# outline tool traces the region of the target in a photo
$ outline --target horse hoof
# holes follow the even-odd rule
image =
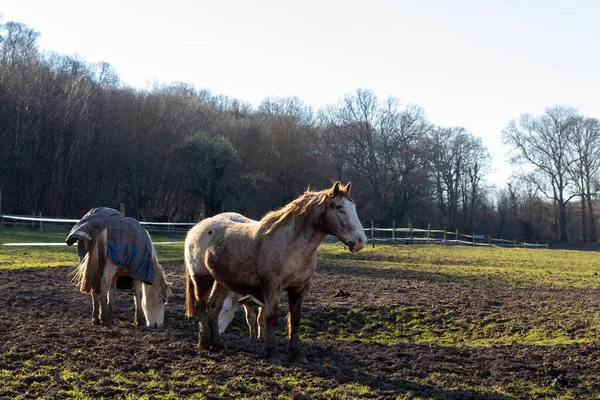
[[[270,356],[272,357],[268,357],[267,360],[269,363],[277,365],[281,365],[282,364],[281,359],[279,356]]]
[[[219,344],[213,344],[211,348],[214,351],[218,352],[223,351],[225,347],[224,346],[222,343],[217,343]]]
[[[92,324],[95,325],[100,325],[101,323],[99,319],[95,318],[93,319],[92,320]]]
[[[200,331],[198,337],[198,345],[200,349],[205,350],[209,350],[212,344],[212,335],[211,335],[209,330],[203,330],[201,326]]]
[[[199,341],[198,346],[201,350],[210,350],[211,346],[210,342],[204,341]]]
[[[278,351],[274,348],[270,348],[266,350],[267,361],[273,364],[281,364],[281,359]]]
[[[304,353],[302,352],[291,353],[290,358],[292,363],[302,364],[306,364],[309,362],[308,361]]]

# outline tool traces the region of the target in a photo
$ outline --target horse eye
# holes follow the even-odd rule
[[[340,205],[336,207],[338,212],[343,213],[341,214],[345,214],[345,211],[343,206]]]

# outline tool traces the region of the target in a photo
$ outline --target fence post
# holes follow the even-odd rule
[[[371,235],[372,243],[372,247],[375,248],[374,231],[374,221],[372,218],[371,223]]]
[[[475,247],[475,234],[473,231],[472,236],[473,247]]]
[[[43,224],[41,220],[42,216],[42,212],[40,211],[39,210],[39,215],[40,219],[39,224],[40,228],[40,232],[42,233],[44,232],[43,229]]]
[[[491,234],[488,234],[488,244],[491,248]]]
[[[31,222],[31,228],[35,228],[35,219],[32,219]],[[33,210],[32,218],[35,218],[36,216],[36,212],[34,211]]]
[[[2,209],[2,190],[0,190],[0,228],[3,228],[3,224]]]
[[[413,222],[409,221],[409,238],[410,244],[413,244],[413,238],[412,223]]]
[[[516,239],[513,239],[514,247],[515,249],[517,247],[516,243]]]
[[[397,245],[396,244],[395,239],[395,233],[396,225],[395,220],[394,218],[392,225],[392,238],[393,246]]]
[[[430,244],[430,223],[428,223],[427,236],[427,244]]]
[[[124,203],[120,203],[120,211],[124,216],[125,214],[125,207]]]
[[[444,228],[443,241],[446,246],[447,243],[447,235],[446,226],[444,226]]]
[[[458,229],[456,229],[455,236],[456,241],[456,245],[458,245],[459,233]]]

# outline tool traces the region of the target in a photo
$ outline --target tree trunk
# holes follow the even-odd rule
[[[567,227],[566,204],[563,200],[559,200],[558,204],[559,208],[559,212],[560,240],[562,242],[568,242]]]
[[[588,191],[587,197],[589,212],[590,234],[590,241],[594,243],[598,241],[597,236],[596,224],[593,207],[593,204],[591,196]]]
[[[581,193],[581,213],[582,233],[582,240],[584,243],[588,241],[587,236],[587,224],[586,211],[586,207],[585,194]]]

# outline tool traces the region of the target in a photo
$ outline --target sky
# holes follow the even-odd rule
[[[501,188],[514,170],[507,163],[508,148],[502,144],[501,133],[509,121],[527,113],[538,115],[547,107],[562,105],[574,107],[583,115],[600,119],[600,0],[422,0],[404,1],[306,0],[298,1],[276,0],[172,0],[168,1],[110,0],[99,1],[71,0],[1,0],[0,22],[14,21],[21,22],[40,32],[39,49],[66,55],[75,55],[89,62],[109,62],[124,84],[142,89],[151,88],[152,84],[181,82],[257,105],[265,98],[296,96],[314,108],[339,104],[345,95],[355,92],[358,88],[371,89],[383,101],[392,95],[403,103],[421,105],[430,123],[442,126],[461,126],[480,137],[494,158],[489,182]]]

